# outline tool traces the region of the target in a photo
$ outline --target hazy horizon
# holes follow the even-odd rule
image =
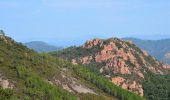
[[[95,38],[90,38],[86,40],[76,41],[74,41],[68,44],[64,44],[57,42],[43,41],[44,40],[40,41],[42,40],[36,40],[24,42],[20,42],[22,43],[23,43],[26,44],[24,43],[37,42],[43,42],[53,46],[60,47],[64,47],[64,48],[72,46],[80,46],[82,45],[87,41]],[[166,39],[170,40],[170,38],[156,39],[143,39],[134,37],[112,37],[114,38],[121,38],[119,39],[127,38],[131,38],[143,40],[150,40],[154,41],[161,40],[166,40]],[[113,38],[111,37],[107,38],[99,38],[102,39],[106,39]],[[98,38],[100,37],[95,37]],[[17,41],[19,42],[21,41]]]
[[[141,1],[133,0],[87,0],[35,0],[24,1],[20,0],[0,0],[0,29],[3,29],[7,35],[13,38],[17,41],[23,43],[33,41],[43,41],[52,44],[58,44],[58,46],[67,46],[81,44],[87,40],[98,37],[99,38],[105,38],[116,37],[120,38],[125,37],[133,37],[143,39],[149,39],[153,40],[164,39],[170,38],[170,22],[169,18],[170,14],[169,10],[170,8],[170,0],[159,1],[151,0],[150,1],[146,0]]]

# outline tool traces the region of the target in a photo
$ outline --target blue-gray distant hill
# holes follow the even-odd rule
[[[123,38],[123,39],[132,41],[132,42],[138,46],[142,49],[145,50],[150,54],[155,57],[159,60],[164,62],[170,64],[170,39],[154,40],[145,40],[134,38]]]
[[[34,41],[30,42],[23,44],[25,45],[29,48],[41,53],[42,52],[46,52],[57,51],[62,49],[62,47],[58,47],[51,45],[50,45],[47,43],[40,41]]]

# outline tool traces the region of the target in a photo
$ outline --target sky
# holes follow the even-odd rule
[[[143,39],[157,39],[170,38],[170,0],[0,0],[0,29],[4,30],[7,36],[13,37],[16,41],[25,43],[31,41],[43,41],[58,46],[62,46],[79,45],[87,40],[95,38],[99,38],[122,37],[135,37]]]

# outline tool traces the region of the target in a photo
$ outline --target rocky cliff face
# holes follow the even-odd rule
[[[167,74],[170,67],[169,65],[164,65],[166,64],[161,63],[154,58],[149,55],[146,51],[142,51],[131,42],[129,41],[124,41],[116,38],[112,38],[107,40],[98,39],[98,38],[86,42],[81,48],[83,49],[90,50],[93,48],[98,48],[98,52],[87,53],[84,55],[79,56],[74,58],[72,58],[72,63],[75,64],[81,63],[88,66],[90,64],[100,65],[99,66],[97,66],[98,71],[109,79],[115,84],[122,87],[123,88],[141,95],[142,97],[144,94],[143,89],[141,81],[145,79],[145,74],[147,74],[147,72],[151,72],[156,74],[160,74],[162,75]]]

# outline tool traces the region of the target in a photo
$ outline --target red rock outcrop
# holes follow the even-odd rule
[[[101,62],[111,58],[115,56],[113,54],[112,56],[110,51],[101,50],[103,51],[97,53],[95,57],[95,61],[97,62]]]
[[[90,48],[103,42],[102,41],[102,40],[98,38],[91,40],[86,42],[83,46],[83,48]]]
[[[112,78],[112,83],[114,83],[116,85],[120,86],[124,89],[126,89],[130,91],[134,91],[136,93],[141,95],[142,97],[144,94],[143,89],[141,84],[140,84],[135,81],[132,82],[134,83],[128,83],[129,80],[127,80],[122,77],[119,76],[117,77]]]
[[[143,88],[140,82],[140,81],[145,79],[145,74],[143,74],[148,72],[146,71],[150,71],[156,74],[165,74],[169,71],[166,70],[169,69],[170,71],[170,66],[161,63],[154,58],[150,56],[149,55],[146,51],[143,51],[133,45],[133,43],[125,41],[120,40],[115,38],[115,39],[104,40],[100,39],[96,39],[88,41],[81,47],[83,48],[87,48],[89,49],[95,46],[100,46],[96,48],[100,48],[99,51],[94,52],[93,54],[89,54],[79,58],[75,58],[75,60],[72,60],[73,64],[77,64],[76,59],[80,61],[80,63],[85,64],[89,64],[93,61],[95,60],[95,63],[100,64],[102,64],[102,69],[100,66],[99,72],[109,79],[115,84],[122,87],[123,88],[141,95],[142,96],[144,95],[143,90]],[[110,70],[114,76],[114,74],[119,75],[121,75],[117,77],[113,77],[110,73]],[[119,77],[122,76],[128,76],[128,78],[126,77]]]
[[[112,79],[112,83],[116,84],[117,85],[121,85],[123,81],[124,83],[125,79],[122,77],[118,77],[120,76],[113,78]]]
[[[111,58],[108,62],[107,64],[106,62],[106,67],[111,68],[112,68],[113,73],[114,73],[117,74],[115,73],[127,74],[131,74],[131,73],[128,67],[123,60],[119,59],[115,60],[114,57],[112,60]]]
[[[83,57],[81,60],[82,64],[89,64],[93,58],[91,57],[93,56],[85,56],[87,57]]]

